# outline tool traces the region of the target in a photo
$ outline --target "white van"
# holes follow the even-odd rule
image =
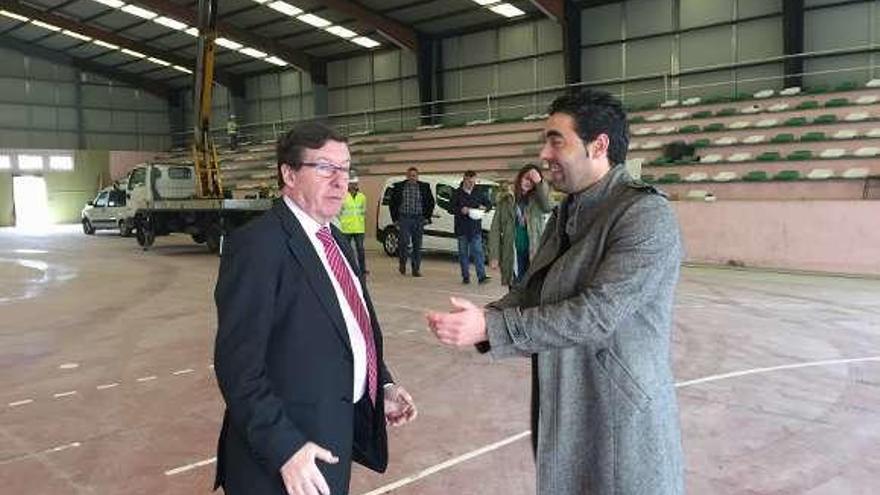
[[[428,183],[436,202],[431,223],[424,226],[423,249],[456,253],[458,248],[457,241],[454,231],[454,217],[448,210],[452,194],[461,184],[462,175],[419,175],[419,181]],[[393,184],[405,180],[405,175],[387,179],[381,191],[381,201],[378,205],[376,235],[387,256],[396,256],[398,248],[398,231],[391,218],[390,209],[390,201]],[[478,193],[486,195],[493,204],[499,187],[497,182],[478,178],[475,189]],[[487,238],[494,214],[494,208],[485,213],[482,219],[483,241],[484,250],[487,249]]]
[[[88,235],[93,235],[97,230],[118,229],[121,236],[126,237],[131,235],[133,229],[134,209],[128,204],[126,190],[115,185],[100,190],[94,199],[88,202],[81,212],[81,220],[83,232]]]

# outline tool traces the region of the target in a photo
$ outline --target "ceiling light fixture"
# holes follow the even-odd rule
[[[525,14],[525,12],[511,4],[507,3],[501,3],[503,4],[494,5],[488,9],[507,18],[517,17]]]
[[[55,32],[61,31],[63,29],[59,27],[48,23],[46,23],[35,19],[30,21],[33,25]]]
[[[168,17],[161,16],[153,20],[156,23],[168,27],[175,30],[182,31],[186,30],[188,28],[187,24]]]
[[[361,36],[351,39],[352,42],[366,48],[374,48],[380,46],[380,43],[368,37]]]
[[[335,25],[324,29],[326,31],[339,37],[347,39],[357,36],[357,33],[350,30],[341,26]]]
[[[289,65],[288,63],[281,59],[277,57],[271,56],[273,57],[268,57],[264,59],[265,61],[274,65],[283,67]]]
[[[152,11],[133,5],[129,4],[121,8],[121,10],[130,14],[149,20],[156,18],[158,14]]]
[[[92,0],[94,1],[113,8],[119,8],[125,5],[125,3],[119,0]]]
[[[220,46],[232,50],[240,50],[243,46],[242,44],[222,37],[215,38],[215,43]]]
[[[265,58],[268,54],[264,52],[257,50],[253,48],[248,47],[240,50],[239,49],[239,53],[256,58],[260,59]]]
[[[297,19],[305,23],[313,26],[317,28],[324,28],[333,24],[329,21],[313,14],[306,14],[297,17]]]
[[[304,11],[298,8],[283,1],[275,1],[267,6],[277,11],[292,17],[300,14]]]
[[[100,40],[96,39],[92,41],[92,42],[97,45],[102,47],[107,48],[114,50],[118,50],[120,46]]]
[[[90,41],[93,39],[92,38],[73,31],[68,30],[64,30],[63,33],[64,34],[71,37],[84,41]]]
[[[28,22],[30,19],[27,17],[17,14],[3,10],[0,10],[0,15],[24,22]]]
[[[146,55],[142,53],[132,50],[126,48],[122,48],[121,52],[134,57],[139,58],[146,58]]]

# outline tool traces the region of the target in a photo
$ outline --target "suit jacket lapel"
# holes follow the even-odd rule
[[[296,217],[282,200],[278,202],[273,209],[275,214],[279,217],[285,230],[289,235],[287,243],[289,249],[299,262],[308,281],[331,320],[339,337],[350,353],[351,346],[346,325],[329,276],[306,234]]]

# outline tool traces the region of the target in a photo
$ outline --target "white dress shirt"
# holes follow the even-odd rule
[[[337,301],[345,322],[353,355],[354,369],[354,375],[353,402],[358,402],[364,393],[366,385],[366,350],[365,341],[358,323],[330,266],[322,243],[317,237],[317,233],[321,227],[330,224],[320,224],[306,213],[292,200],[288,196],[283,196],[283,200],[299,221],[318,256],[333,286]],[[345,257],[342,256],[346,268],[350,274],[362,303],[366,307],[360,282]]]

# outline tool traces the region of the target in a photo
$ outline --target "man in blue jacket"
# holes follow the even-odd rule
[[[476,273],[480,284],[488,282],[490,277],[486,275],[483,245],[481,220],[484,213],[491,208],[491,201],[486,195],[475,189],[476,183],[476,172],[470,170],[465,172],[461,185],[453,194],[450,203],[450,211],[454,216],[454,229],[458,242],[458,254],[461,270],[462,284],[470,284],[470,276],[469,267],[471,258],[473,258]]]

